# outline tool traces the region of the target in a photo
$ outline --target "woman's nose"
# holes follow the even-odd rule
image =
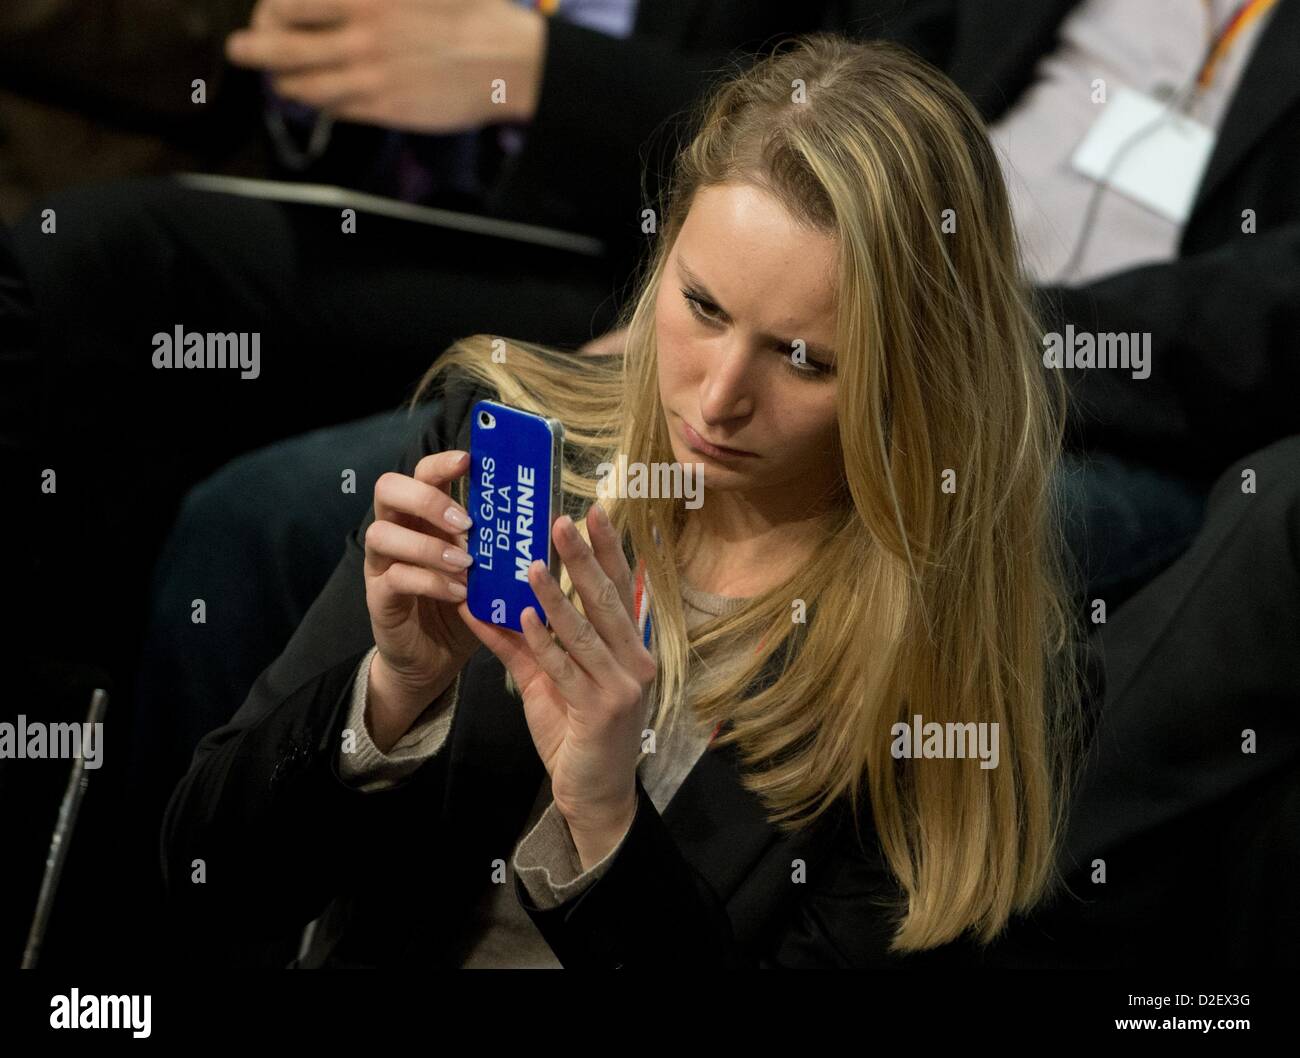
[[[728,341],[721,346],[709,364],[701,395],[701,412],[706,421],[705,425],[712,425],[749,414],[752,410],[756,365],[745,343],[737,339]]]

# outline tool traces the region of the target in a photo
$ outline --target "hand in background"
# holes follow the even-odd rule
[[[629,328],[625,327],[607,332],[581,345],[577,351],[585,355],[601,355],[622,354],[625,349],[628,337]]]
[[[545,17],[510,0],[258,0],[249,27],[227,38],[227,57],[236,65],[268,71],[278,95],[328,112],[337,119],[424,133],[447,133],[500,123],[530,121],[540,88],[545,42]]]

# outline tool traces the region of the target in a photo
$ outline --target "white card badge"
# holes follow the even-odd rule
[[[1074,169],[1096,181],[1104,178],[1109,187],[1176,223],[1185,223],[1214,146],[1215,133],[1204,124],[1137,91],[1124,87],[1115,88],[1070,161]],[[1116,154],[1140,131],[1164,114],[1166,119],[1128,146],[1113,172],[1107,173]]]

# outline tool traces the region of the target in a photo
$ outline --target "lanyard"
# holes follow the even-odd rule
[[[1197,84],[1200,89],[1206,88],[1211,82],[1218,64],[1233,42],[1245,28],[1274,6],[1277,0],[1244,0],[1208,47],[1197,77]]]
[[[636,615],[636,627],[641,635],[643,646],[649,649],[651,634],[651,623],[649,609],[649,591],[645,576],[645,562],[642,558],[638,563],[634,587],[634,611]]]

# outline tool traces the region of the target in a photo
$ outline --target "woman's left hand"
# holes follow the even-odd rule
[[[645,715],[643,696],[657,674],[657,664],[642,643],[635,624],[632,574],[619,540],[603,511],[594,504],[586,518],[592,545],[586,544],[568,515],[555,520],[552,538],[579,594],[587,617],[577,610],[539,559],[529,567],[529,580],[554,629],[555,639],[531,607],[521,615],[522,634],[480,621],[461,608],[462,619],[509,670],[520,689],[530,733],[551,780],[551,791],[557,808],[565,818],[586,867],[614,847],[630,825],[636,809],[635,776]]]

